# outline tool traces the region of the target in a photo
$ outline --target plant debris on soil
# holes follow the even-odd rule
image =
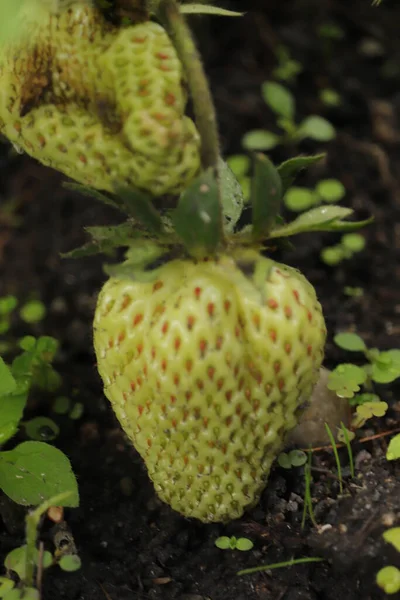
[[[49,311],[44,322],[31,326],[15,321],[11,333],[14,339],[26,334],[55,336],[61,344],[57,365],[63,379],[64,393],[85,404],[83,417],[75,422],[60,416],[61,434],[56,443],[69,457],[79,481],[81,507],[65,513],[82,561],[82,569],[68,574],[55,567],[44,573],[42,600],[362,600],[386,597],[374,582],[377,571],[385,565],[399,565],[399,554],[381,538],[386,527],[400,525],[400,463],[384,458],[389,437],[376,437],[369,442],[352,442],[357,476],[351,481],[346,448],[339,450],[346,483],[340,496],[334,457],[329,449],[313,453],[311,492],[317,528],[308,521],[303,529],[304,467],[288,470],[275,466],[260,503],[240,520],[227,524],[206,525],[185,519],[157,499],[140,458],[124,436],[103,395],[92,348],[91,325],[97,294],[105,278],[101,258],[65,261],[59,255],[85,242],[83,227],[119,221],[114,211],[62,187],[62,176],[18,154],[6,143],[0,145],[0,295],[15,294],[21,302],[34,297],[44,302]],[[195,29],[216,101],[224,156],[241,151],[240,138],[251,128],[274,129],[274,118],[261,98],[260,85],[272,75],[277,45],[284,44],[304,69],[291,86],[301,116],[320,113],[334,123],[338,137],[327,145],[305,142],[298,147],[274,151],[271,158],[277,162],[301,152],[314,153],[327,150],[327,158],[303,176],[299,184],[313,186],[321,178],[337,178],[347,187],[344,204],[353,208],[358,220],[373,214],[376,221],[362,231],[367,241],[365,250],[336,267],[328,267],[320,260],[320,249],[337,241],[336,233],[296,237],[294,250],[278,251],[277,258],[301,270],[317,289],[329,331],[325,364],[329,369],[349,358],[331,342],[338,331],[356,331],[369,345],[384,350],[400,346],[400,40],[398,31],[400,6],[397,0],[384,0],[380,7],[372,7],[370,0],[249,0],[245,3],[233,0],[223,6],[248,12],[242,19],[197,18]],[[2,499],[0,507],[0,557],[24,542],[23,511]],[[386,416],[369,422],[363,433],[364,437],[400,428],[400,387],[393,384],[379,388],[380,397],[391,406]],[[236,576],[240,569],[303,557],[320,557],[326,560],[250,575]],[[213,544],[220,535],[247,537],[255,543],[249,552],[220,550]],[[318,98],[320,89],[334,88],[343,97],[340,106],[327,109]],[[343,38],[328,42],[317,35],[320,27],[329,22],[343,30]],[[28,408],[31,415],[49,413],[48,399],[38,395]],[[346,286],[363,288],[363,297],[348,297],[343,293]],[[40,534],[47,545],[51,540],[51,530],[45,526]]]

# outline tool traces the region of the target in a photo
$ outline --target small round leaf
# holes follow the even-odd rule
[[[341,200],[344,196],[346,192],[345,188],[341,182],[335,179],[327,179],[319,182],[316,187],[316,191],[319,196],[326,202],[337,202]]]
[[[46,314],[46,308],[42,302],[37,300],[32,300],[23,305],[20,311],[20,315],[23,320],[27,323],[36,323],[42,321]]]
[[[356,334],[348,332],[346,332],[335,335],[334,340],[335,344],[341,348],[345,350],[352,351],[362,351],[366,350],[366,346],[364,342],[361,337]]]
[[[57,424],[52,420],[46,417],[36,417],[24,423],[25,430],[27,434],[31,439],[39,441],[51,441],[55,439],[59,434],[59,428]]]
[[[69,554],[61,557],[60,562],[59,560],[59,565],[61,569],[68,572],[72,572],[78,570],[81,566],[81,560],[79,556],[75,554]]]
[[[225,550],[230,548],[230,538],[227,536],[221,536],[215,540],[215,545],[217,548]]]
[[[306,188],[297,187],[293,186],[288,191],[284,199],[284,203],[288,209],[293,211],[298,212],[304,211],[310,208],[317,202],[317,198],[314,192]]]
[[[352,252],[358,252],[362,251],[365,247],[366,243],[365,239],[362,235],[355,233],[350,233],[342,236],[341,242],[343,246]]]
[[[387,450],[386,457],[388,461],[400,459],[400,434],[398,434],[391,439]]]
[[[246,538],[239,538],[236,543],[236,549],[242,551],[248,551],[252,549],[254,545],[252,541]]]
[[[378,586],[385,591],[386,594],[395,594],[400,591],[400,570],[393,566],[388,566],[381,569],[377,574],[376,581]]]

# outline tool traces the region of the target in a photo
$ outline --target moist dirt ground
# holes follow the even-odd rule
[[[59,254],[84,242],[83,226],[118,222],[118,215],[93,201],[62,188],[62,176],[16,153],[5,143],[0,145],[0,294],[15,294],[21,302],[33,296],[42,299],[48,310],[45,320],[34,327],[15,321],[11,336],[47,334],[56,337],[62,346],[56,364],[63,378],[63,392],[85,404],[81,420],[59,419],[61,434],[56,443],[70,458],[79,482],[81,506],[65,513],[82,561],[82,569],[69,575],[55,567],[44,574],[42,600],[294,600],[376,600],[385,596],[375,584],[375,574],[384,564],[399,564],[399,554],[381,539],[385,527],[400,523],[400,464],[384,459],[389,436],[353,443],[356,477],[350,480],[346,450],[339,450],[345,478],[344,494],[340,495],[332,451],[326,449],[314,452],[312,496],[317,529],[308,521],[303,529],[304,469],[285,470],[275,466],[259,504],[242,518],[227,525],[206,525],[185,519],[158,501],[137,453],[125,439],[104,397],[92,349],[91,321],[98,291],[104,279],[100,258],[64,261]],[[329,333],[325,364],[329,367],[354,358],[332,345],[333,334],[345,330],[357,331],[370,346],[385,349],[400,347],[400,7],[397,0],[383,0],[381,7],[372,7],[370,0],[231,0],[229,7],[248,11],[242,19],[203,18],[196,23],[196,32],[216,100],[224,155],[240,152],[242,135],[251,128],[275,128],[275,119],[261,99],[260,84],[271,76],[277,47],[283,43],[303,69],[291,87],[296,99],[299,119],[314,112],[326,116],[337,129],[337,138],[329,144],[305,143],[271,153],[277,162],[301,152],[327,152],[327,158],[302,177],[299,184],[312,186],[322,178],[338,178],[347,188],[344,204],[353,208],[359,220],[373,213],[375,221],[363,231],[368,244],[363,252],[332,269],[320,261],[320,248],[338,242],[336,233],[298,237],[295,249],[278,253],[277,258],[300,269],[316,287],[325,315]],[[400,427],[400,388],[393,383],[378,390],[391,407],[386,417],[369,422],[361,436],[374,436]],[[0,526],[0,557],[24,541],[23,523],[4,511]],[[302,557],[323,557],[325,561],[238,577],[238,569]],[[254,549],[248,552],[218,550],[213,543],[219,535],[246,536],[254,542]],[[318,98],[320,90],[329,87],[337,91],[343,100],[339,106],[327,109]],[[344,33],[341,39],[327,40],[318,34],[320,26],[332,23]],[[48,399],[36,395],[29,409],[31,415],[49,413]],[[343,292],[346,286],[363,288],[362,297],[349,297]],[[50,529],[45,524],[41,538],[50,543]],[[11,200],[14,207],[13,218],[3,209]]]

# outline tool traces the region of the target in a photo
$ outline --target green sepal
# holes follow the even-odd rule
[[[302,214],[290,223],[275,229],[270,233],[269,238],[285,237],[307,232],[318,231],[347,231],[359,229],[371,222],[373,218],[357,222],[345,222],[341,219],[347,217],[355,212],[351,209],[334,205],[322,206],[314,208]]]
[[[181,13],[190,15],[193,14],[203,14],[215,16],[234,17],[239,17],[244,15],[245,13],[220,8],[216,6],[206,4],[194,3],[188,3],[181,6],[180,9]]]
[[[319,155],[307,156],[300,156],[292,158],[280,164],[277,169],[282,181],[282,195],[284,195],[291,186],[301,171],[323,159],[326,154],[317,154]]]
[[[220,158],[219,161],[218,170],[221,192],[221,197],[224,216],[224,230],[230,233],[232,233],[241,215],[245,201],[242,188],[234,173],[226,162]]]
[[[134,231],[132,221],[128,221],[114,226],[102,226],[88,227],[84,229],[93,239],[80,247],[72,250],[66,253],[61,254],[62,258],[78,258],[96,255],[101,253],[106,254],[110,254],[118,247],[130,245],[132,240],[143,235],[142,231]]]
[[[205,171],[184,191],[179,200],[177,208],[172,212],[172,222],[176,232],[187,250],[193,257],[197,258],[214,253],[221,241],[222,235],[222,217],[220,207],[219,189],[215,172],[212,167]]]
[[[269,233],[275,224],[279,210],[282,197],[282,183],[278,171],[266,155],[262,154],[256,154],[251,193],[252,217],[253,228],[252,233],[253,240],[258,240],[267,237]]]
[[[91,187],[80,184],[73,182],[64,182],[63,187],[72,191],[78,192],[84,196],[93,198],[108,206],[109,206],[122,212],[124,212],[123,208],[117,197],[111,197]]]
[[[164,247],[151,240],[140,239],[136,244],[131,244],[125,255],[125,259],[122,263],[114,264],[107,264],[103,266],[105,273],[111,277],[115,277],[121,279],[129,279],[137,281],[149,281],[153,279],[158,266],[164,263],[163,257],[169,257],[170,251],[169,247]]]
[[[151,234],[160,235],[165,232],[161,216],[154,206],[150,196],[139,190],[125,187],[117,186],[116,189],[116,193],[122,204],[127,214],[146,228]]]

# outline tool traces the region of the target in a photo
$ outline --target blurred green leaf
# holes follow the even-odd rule
[[[252,182],[251,194],[252,216],[253,230],[252,234],[254,239],[262,239],[266,237],[276,222],[276,218],[279,212],[282,195],[282,188],[281,179],[277,170],[271,161],[264,154],[257,154],[255,157],[254,172]]]
[[[3,359],[0,356],[0,397],[7,394],[14,392],[17,386],[15,379],[12,374],[9,367],[5,364]]]
[[[75,554],[68,554],[63,556],[62,556],[58,564],[63,571],[70,572],[78,571],[81,567],[81,560],[79,556]]]
[[[397,434],[390,440],[386,455],[387,460],[396,460],[400,458],[400,434]]]
[[[41,441],[51,441],[55,439],[59,434],[60,429],[56,423],[52,420],[47,417],[35,417],[30,420],[23,423],[26,433],[28,437],[34,440]]]
[[[269,131],[265,130],[252,130],[247,133],[243,138],[242,143],[244,148],[248,150],[257,151],[266,151],[270,150],[274,148],[281,143],[281,137]]]
[[[292,186],[287,192],[284,199],[284,203],[288,209],[297,212],[301,212],[310,209],[313,205],[317,203],[318,199],[314,191],[309,189],[300,187]]]
[[[289,159],[283,163],[277,168],[282,181],[282,193],[285,194],[301,171],[318,162],[324,158],[326,154],[317,154],[319,155],[307,156],[299,156]]]
[[[342,183],[335,179],[326,179],[320,181],[317,185],[315,189],[317,193],[325,202],[334,203],[340,201],[345,195],[346,191]]]
[[[298,129],[298,133],[303,137],[309,137],[317,141],[326,142],[330,141],[336,137],[336,132],[332,124],[322,117],[317,115],[313,115],[308,117],[303,120]]]
[[[270,237],[284,237],[312,231],[329,231],[342,223],[341,219],[351,215],[353,213],[352,209],[333,205],[331,206],[322,206],[314,208],[300,215],[290,223],[276,229],[272,231]]]
[[[282,116],[291,121],[293,121],[295,112],[295,103],[293,95],[287,88],[276,82],[269,81],[271,82],[265,82],[262,86],[262,94],[265,102],[275,113]]]
[[[46,308],[42,302],[37,300],[31,300],[22,306],[20,310],[20,315],[23,321],[27,323],[36,323],[42,321],[46,314]]]
[[[348,233],[350,234],[342,235],[341,242],[344,247],[354,253],[362,251],[365,248],[366,244],[365,238],[362,235],[354,233]]]
[[[245,13],[233,11],[221,8],[212,5],[197,3],[188,3],[180,6],[180,11],[184,14],[202,14],[215,16],[232,17],[242,17]]]

